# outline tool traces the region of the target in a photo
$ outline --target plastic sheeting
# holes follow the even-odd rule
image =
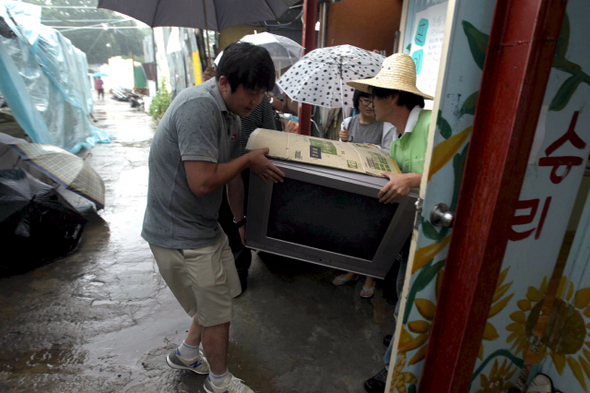
[[[74,154],[83,148],[90,148],[97,142],[110,142],[108,134],[91,124],[90,117],[93,106],[92,90],[88,80],[88,66],[85,54],[73,46],[70,41],[57,31],[45,26],[15,18],[14,3],[0,0],[0,93],[4,96],[16,119],[20,125],[34,142],[56,145]]]

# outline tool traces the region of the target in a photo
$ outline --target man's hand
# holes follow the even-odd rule
[[[381,174],[389,178],[389,182],[378,192],[379,201],[386,204],[395,202],[398,199],[409,194],[411,188],[418,187],[421,178],[421,174],[407,173],[409,174],[395,174],[387,172],[382,172]],[[416,185],[416,178],[417,179],[417,187]]]
[[[282,182],[285,175],[281,170],[269,161],[266,155],[270,150],[267,148],[261,148],[250,151],[248,154],[252,156],[249,158],[250,164],[249,166],[252,171],[262,179],[265,183],[272,182],[276,183],[278,182]]]
[[[349,139],[349,133],[345,126],[339,133],[339,138],[342,140],[340,141],[347,142]]]

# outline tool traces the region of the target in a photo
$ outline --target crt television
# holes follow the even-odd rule
[[[412,193],[392,204],[382,204],[377,197],[379,190],[387,183],[388,179],[347,171],[288,161],[270,160],[286,174],[283,183],[265,183],[257,175],[250,176],[248,196],[248,218],[246,226],[247,247],[300,260],[379,278],[384,278],[412,230],[415,213],[415,203],[417,195]]]

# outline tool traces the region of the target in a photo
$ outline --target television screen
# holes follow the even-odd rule
[[[267,233],[268,237],[368,260],[372,260],[391,221],[398,205],[380,203],[377,199],[362,195],[293,179],[286,178],[283,183],[274,184],[269,213]]]
[[[415,212],[416,193],[409,195],[392,204],[380,203],[377,196],[380,189],[387,183],[388,179],[353,172],[288,161],[270,160],[287,175],[282,183],[265,183],[256,175],[251,174],[249,187],[246,232],[246,243],[248,247],[288,257],[380,278],[384,278],[405,242],[411,234]]]

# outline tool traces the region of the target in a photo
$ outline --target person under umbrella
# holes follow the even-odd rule
[[[411,57],[405,54],[394,54],[385,60],[381,69],[374,78],[350,81],[347,85],[371,94],[376,120],[389,122],[394,125],[401,134],[399,138],[393,141],[390,146],[390,157],[395,160],[402,172],[398,174],[383,172],[382,175],[388,177],[390,181],[377,193],[381,203],[393,203],[399,198],[409,194],[410,190],[420,186],[422,175],[431,117],[431,110],[424,110],[424,99],[434,98],[420,91],[416,86],[416,66]],[[384,392],[394,340],[391,340],[384,357],[385,368],[366,381],[364,385],[366,391],[370,393],[380,393]],[[397,279],[398,299],[400,298],[405,278],[410,246],[411,235],[397,257],[400,263]],[[394,316],[397,320],[400,302],[398,300]]]
[[[358,114],[352,117],[346,118],[342,123],[339,135],[341,141],[345,142],[364,143],[370,143],[375,145],[388,154],[390,144],[393,139],[397,139],[399,133],[391,123],[376,121],[371,94],[356,89],[353,96],[353,101],[354,109]],[[374,277],[367,276],[360,294],[361,298],[370,298],[374,296],[375,290]],[[350,282],[356,282],[359,276],[351,271],[333,278],[333,285],[340,286]]]

